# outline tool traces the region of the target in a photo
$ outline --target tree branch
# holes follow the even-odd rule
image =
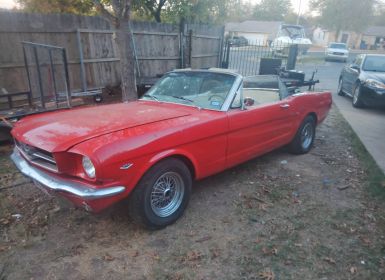
[[[100,0],[93,0],[94,4],[95,5],[97,10],[101,12],[102,16],[108,19],[112,24],[116,25],[117,23],[117,18],[110,13],[104,6],[101,2]]]

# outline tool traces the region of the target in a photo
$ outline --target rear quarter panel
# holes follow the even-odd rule
[[[297,121],[293,135],[294,138],[295,133],[306,116],[310,114],[315,114],[317,121],[317,125],[324,121],[331,107],[332,103],[332,97],[331,92],[306,92],[302,93],[298,93],[291,96],[292,100],[292,105],[295,107],[296,113],[298,116]]]

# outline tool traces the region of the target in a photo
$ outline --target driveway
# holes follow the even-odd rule
[[[352,107],[350,98],[338,96],[336,92],[338,84],[338,77],[345,63],[333,62],[327,62],[323,63],[313,64],[308,63],[304,64],[297,64],[297,69],[305,72],[308,79],[313,71],[316,67],[318,71],[315,77],[321,81],[315,88],[329,90],[333,92],[333,101],[341,113],[351,126],[384,173],[385,173],[385,129],[384,125],[385,121],[385,110],[367,109],[356,109]],[[309,56],[319,56],[319,53],[310,53]],[[350,58],[356,55],[353,53]]]

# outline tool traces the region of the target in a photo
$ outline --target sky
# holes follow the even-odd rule
[[[301,2],[301,15],[304,11],[305,13],[308,9],[308,4],[310,0],[291,0],[293,8],[296,13],[298,13],[298,10],[300,2]],[[14,7],[16,2],[15,0],[0,0],[0,8],[9,8],[9,9]],[[248,1],[252,3],[257,1]]]

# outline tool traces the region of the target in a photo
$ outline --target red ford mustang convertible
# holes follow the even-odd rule
[[[16,146],[11,158],[21,172],[34,180],[37,186],[62,195],[87,210],[97,212],[123,199],[128,199],[130,215],[138,222],[152,229],[161,228],[174,222],[182,215],[189,201],[192,181],[206,177],[283,146],[287,145],[290,151],[297,154],[306,153],[311,149],[315,135],[315,126],[324,120],[332,104],[331,94],[327,92],[290,93],[277,76],[259,76],[244,78],[238,74],[223,70],[214,69],[210,70],[176,70],[165,75],[138,101],[119,104],[65,110],[26,117],[18,122],[12,131]]]

